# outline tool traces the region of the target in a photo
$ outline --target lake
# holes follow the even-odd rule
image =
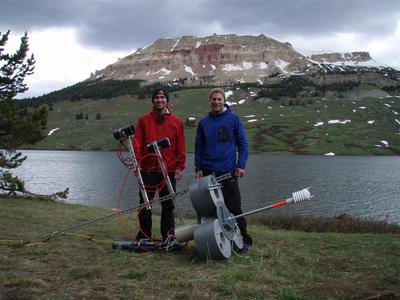
[[[259,213],[264,215],[285,213],[302,215],[333,216],[346,213],[356,217],[369,218],[377,220],[386,220],[391,223],[400,223],[400,158],[392,156],[324,156],[266,155],[251,154],[249,158],[245,176],[240,182],[243,206],[243,210],[247,211],[266,206],[289,198],[293,192],[312,186],[311,191],[315,196],[312,200],[277,208]],[[106,208],[116,208],[117,195],[127,171],[114,152],[50,151],[23,150],[23,154],[29,156],[23,165],[14,171],[15,175],[21,176],[26,182],[27,189],[35,193],[46,194],[64,190],[68,186],[70,190],[67,202]],[[121,209],[137,205],[138,194],[137,183],[131,173],[121,194]],[[186,189],[194,178],[193,154],[188,153],[186,168],[183,179],[178,182],[178,190]],[[181,210],[194,212],[188,196],[177,197],[177,205]]]

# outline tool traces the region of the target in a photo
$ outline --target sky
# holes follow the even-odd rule
[[[369,51],[372,58],[381,64],[400,69],[400,0],[394,0],[61,0],[0,0],[0,32],[12,31],[5,51],[11,52],[16,50],[24,31],[28,32],[30,48],[36,59],[35,73],[26,79],[30,89],[19,97],[38,96],[76,83],[88,78],[92,72],[99,70],[134,52],[139,48],[149,45],[159,38],[189,35],[201,37],[216,34],[256,35],[263,34],[282,42],[290,42],[295,49],[304,54],[315,52],[336,52]]]

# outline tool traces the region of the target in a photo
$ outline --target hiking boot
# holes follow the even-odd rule
[[[241,253],[246,253],[250,251],[251,247],[251,245],[247,244],[243,244],[242,250],[241,248],[239,251]]]

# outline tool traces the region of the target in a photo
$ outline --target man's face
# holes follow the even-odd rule
[[[167,105],[167,99],[163,91],[161,91],[154,97],[153,102],[153,104],[156,109],[161,112],[162,111],[164,111]]]
[[[211,111],[215,113],[219,113],[223,112],[225,102],[224,97],[221,93],[217,92],[216,92],[212,94],[209,101],[211,107]]]

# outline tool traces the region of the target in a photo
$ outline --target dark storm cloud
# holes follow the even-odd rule
[[[288,0],[270,1],[255,0],[253,1],[216,1],[218,8],[213,10],[212,7],[214,2],[206,1],[211,9],[204,9],[204,14],[208,10],[208,15],[215,19],[222,18],[225,28],[231,28],[236,31],[240,31],[243,26],[262,29],[267,36],[269,32],[276,34],[297,34],[308,35],[325,34],[336,31],[360,31],[375,34],[392,31],[396,27],[398,19],[400,15],[400,1],[395,0],[391,1],[353,0],[354,1],[342,0],[298,0],[292,1]],[[223,5],[229,3],[231,5]]]
[[[351,1],[339,0],[246,0],[200,0],[196,1],[182,0],[116,0],[112,1],[100,0],[66,0],[62,1],[44,0],[0,0],[0,32],[8,29],[21,31],[51,27],[78,27],[78,40],[83,44],[113,50],[124,50],[145,46],[158,38],[185,35],[210,35],[214,32],[211,24],[220,24],[215,33],[259,34],[275,37],[299,34],[306,36],[330,35],[334,32],[355,32],[364,33],[370,37],[386,35],[396,28],[400,12],[400,0],[355,0]]]

